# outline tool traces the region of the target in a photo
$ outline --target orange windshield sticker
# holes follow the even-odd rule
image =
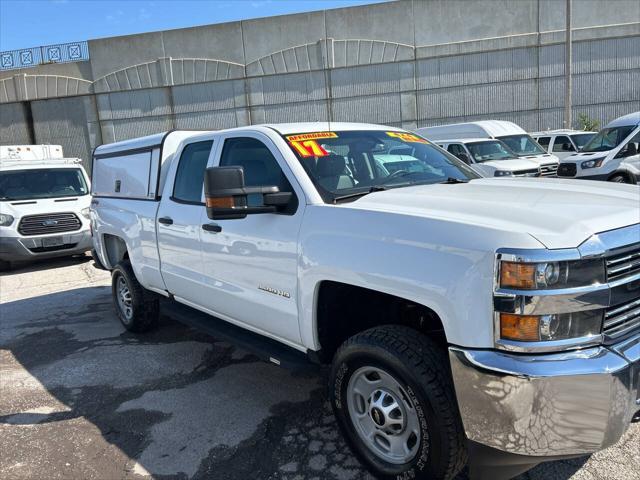
[[[300,134],[295,135],[291,135],[286,137],[289,142],[297,141],[312,140],[328,138],[338,138],[338,135],[334,132],[316,132],[312,133]]]
[[[297,151],[300,156],[305,157],[310,157],[314,156],[321,157],[329,155],[329,153],[320,145],[314,140],[294,141],[288,141],[292,147]]]
[[[408,133],[404,132],[386,132],[387,135],[391,137],[397,138],[405,142],[422,143],[429,143],[428,141],[413,134]]]

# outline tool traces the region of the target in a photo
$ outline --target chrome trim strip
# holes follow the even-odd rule
[[[529,263],[563,261],[580,260],[581,256],[578,249],[560,249],[556,250],[540,249],[520,249],[502,248],[497,250],[497,254],[498,260]]]

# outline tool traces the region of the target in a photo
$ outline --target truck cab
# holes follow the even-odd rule
[[[219,131],[176,131],[97,147],[93,159],[92,219],[95,249],[102,265],[111,271],[114,310],[126,329],[140,333],[156,327],[161,309],[194,326],[245,346],[278,366],[308,362],[329,366],[329,398],[343,436],[363,464],[378,478],[453,479],[468,461],[472,478],[510,478],[543,461],[588,454],[613,445],[640,415],[640,187],[537,177],[483,178],[462,161],[416,133],[380,125],[317,122],[249,126]]]
[[[640,182],[640,112],[636,112],[621,117],[611,122],[596,135],[578,152],[565,158],[560,164],[558,175],[562,177],[569,177],[592,180],[601,180],[634,184]]]
[[[513,122],[497,120],[478,121],[419,128],[416,132],[433,141],[439,141],[445,139],[486,138],[497,139],[503,142],[520,158],[536,162],[540,168],[541,176],[555,176],[558,166],[558,157],[548,153],[525,131],[519,126]]]
[[[90,186],[86,172],[77,158],[64,158],[61,147],[53,145],[0,146],[0,268],[7,269],[14,263],[45,258],[82,254],[91,249],[92,243],[89,227]]]
[[[496,177],[519,176],[534,177],[540,176],[540,168],[539,164],[530,160],[520,158],[502,142],[494,139],[482,138],[478,139],[457,139],[443,140],[436,142],[439,146],[471,166],[476,171],[483,176]]]
[[[595,136],[597,132],[592,132],[564,129],[553,130],[531,133],[531,135],[539,145],[543,147],[547,152],[556,156],[561,160],[579,151]]]

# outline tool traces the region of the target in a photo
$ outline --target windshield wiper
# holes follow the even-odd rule
[[[385,186],[372,186],[367,190],[363,191],[344,195],[335,197],[333,200],[334,204],[339,202],[343,200],[346,200],[359,197],[364,196],[370,193],[387,190]]]
[[[468,180],[463,180],[452,177],[448,177],[447,180],[440,182],[437,183],[441,184],[458,184],[467,183],[470,181]]]

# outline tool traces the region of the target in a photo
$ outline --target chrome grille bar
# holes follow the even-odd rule
[[[640,327],[640,297],[624,304],[615,306],[606,310],[605,313],[603,328],[604,333],[611,338],[618,337]]]

